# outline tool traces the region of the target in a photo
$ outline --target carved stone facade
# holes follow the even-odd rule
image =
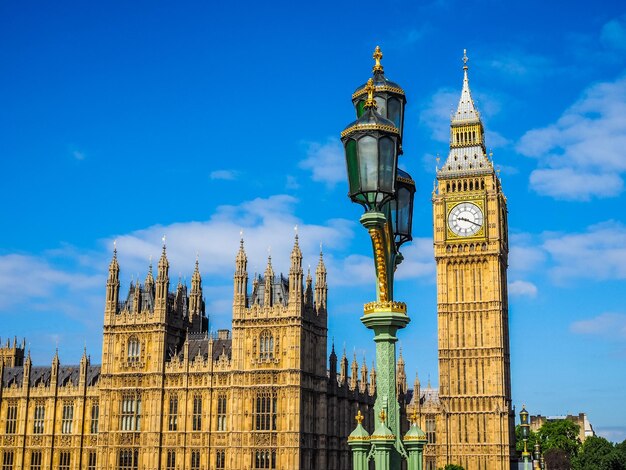
[[[345,351],[339,365],[333,348],[327,368],[327,294],[326,271],[321,254],[314,281],[309,273],[304,279],[301,253],[296,236],[288,278],[274,274],[270,258],[264,275],[253,279],[251,292],[248,288],[247,259],[242,241],[236,260],[232,329],[208,334],[198,261],[188,290],[179,282],[175,292],[169,292],[169,264],[164,246],[155,280],[150,266],[144,285],[132,282],[126,300],[119,301],[119,265],[115,254],[110,265],[107,283],[101,366],[91,364],[85,352],[78,366],[62,366],[56,353],[51,367],[33,367],[22,346],[2,348],[0,370],[0,469],[177,469],[350,469],[351,463],[347,440],[359,408],[371,427],[376,373],[353,362],[350,375]]]

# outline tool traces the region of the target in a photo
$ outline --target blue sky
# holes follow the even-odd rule
[[[358,322],[363,303],[374,298],[373,269],[368,234],[357,224],[361,209],[349,203],[339,132],[354,118],[350,94],[370,76],[374,46],[382,46],[386,76],[404,86],[408,98],[402,166],[416,179],[415,241],[404,250],[406,260],[397,272],[396,299],[407,301],[412,322],[399,334],[411,383],[415,374],[437,386],[437,339],[431,201],[436,155],[447,155],[449,115],[461,92],[463,48],[468,49],[470,83],[508,199],[511,246],[509,277],[511,358],[514,403],[545,415],[586,412],[597,431],[614,441],[626,439],[626,306],[626,223],[624,181],[626,166],[626,8],[619,2],[438,2],[288,2],[282,3],[190,2],[4,2],[0,4],[0,157],[2,161],[0,255],[0,336],[26,336],[36,364],[48,364],[58,342],[62,363],[78,362],[84,343],[96,362],[100,358],[105,277],[114,239],[118,239],[124,292],[132,278],[145,278],[149,256],[159,256],[161,236],[166,233],[173,283],[180,274],[189,280],[198,251],[212,328],[229,327],[234,261],[240,230],[244,230],[250,273],[264,270],[269,246],[275,271],[286,271],[296,224],[306,264],[316,265],[319,243],[323,243],[329,273],[330,331],[337,348],[372,363],[374,347],[370,332]]]

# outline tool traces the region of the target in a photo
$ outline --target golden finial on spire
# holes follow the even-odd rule
[[[462,59],[464,64],[463,69],[466,70],[468,69],[467,63],[469,59],[468,60],[466,48],[465,50],[464,48],[464,54]]]
[[[384,423],[386,419],[386,414],[384,409],[381,409],[380,413],[379,414],[379,418],[382,423]]]
[[[364,106],[364,108],[376,108],[377,106],[376,102],[374,99],[374,83],[372,78],[370,78],[367,83],[365,89],[367,92],[368,96]]]
[[[359,409],[356,416],[355,415],[355,419],[359,425],[361,425],[364,419],[364,417]]]
[[[373,54],[373,58],[375,59],[375,64],[373,68],[373,73],[379,72],[383,72],[383,67],[380,62],[380,61],[383,57],[383,55],[379,46],[376,46],[375,50]]]
[[[411,424],[413,425],[417,425],[417,416],[418,416],[416,407],[414,407],[410,417]]]

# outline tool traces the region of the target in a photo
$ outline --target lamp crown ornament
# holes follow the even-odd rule
[[[375,109],[377,108],[377,104],[374,98],[374,82],[372,78],[369,78],[367,82],[366,88],[367,94],[367,99],[364,106],[365,109],[373,108]]]
[[[380,62],[383,57],[383,55],[380,47],[378,46],[377,45],[373,54],[373,58],[375,59],[375,64],[373,67],[373,73],[379,72],[383,73],[384,69]]]
[[[355,420],[356,420],[358,424],[362,424],[364,417],[359,409],[356,416],[355,415]]]

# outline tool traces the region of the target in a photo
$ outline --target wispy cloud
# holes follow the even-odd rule
[[[72,155],[75,160],[81,161],[85,159],[85,153],[77,150],[73,150],[75,151],[72,151]]]
[[[574,322],[570,325],[570,329],[573,333],[598,336],[603,338],[612,339],[626,340],[626,314],[618,313],[603,313],[595,317],[586,320],[582,320]]]
[[[512,296],[516,296],[520,297],[524,296],[529,297],[536,297],[538,290],[536,285],[531,282],[520,280],[510,282],[508,288],[509,292]]]
[[[539,79],[557,72],[556,67],[552,60],[545,56],[516,49],[510,49],[505,52],[498,53],[487,60],[487,66],[510,79],[518,81],[529,81]]]
[[[626,146],[626,121],[623,117],[626,113],[626,77],[622,77],[614,81],[596,84],[587,89],[579,100],[566,110],[556,122],[546,127],[529,131],[521,138],[516,147],[519,154],[538,159],[539,167],[530,174],[530,184],[532,189],[541,194],[560,199],[573,200],[588,200],[594,197],[615,197],[623,191],[622,173],[626,172],[626,161],[623,157],[623,150]]]
[[[306,142],[307,149],[306,156],[299,164],[300,167],[311,172],[312,181],[321,182],[332,187],[346,179],[345,159],[341,142],[335,138],[329,138],[325,143],[313,142]]]
[[[238,179],[239,172],[235,170],[216,170],[211,172],[209,176],[211,180],[225,180],[229,181]]]
[[[621,50],[626,50],[626,15],[622,16],[611,20],[604,25],[601,31],[601,39],[602,43],[610,47]]]

